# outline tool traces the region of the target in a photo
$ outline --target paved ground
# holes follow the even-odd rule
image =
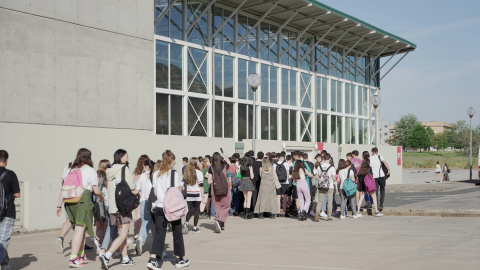
[[[478,269],[480,260],[480,218],[407,217],[385,216],[380,218],[365,216],[359,219],[348,219],[317,223],[310,221],[301,222],[288,218],[272,220],[266,219],[243,220],[237,217],[228,219],[226,231],[220,235],[213,233],[213,223],[210,219],[201,221],[201,234],[189,234],[185,237],[187,256],[191,261],[190,269],[230,269],[234,270],[257,269],[386,269]],[[69,247],[64,254],[56,254],[54,245],[57,231],[18,235],[12,237],[9,251],[12,269],[66,269]],[[144,269],[148,259],[148,252],[138,256],[132,256],[138,265],[127,269]],[[93,251],[86,254],[91,261],[84,269],[100,269],[100,262]],[[168,236],[167,258],[173,258],[172,249],[172,238],[170,232]],[[171,262],[167,261],[162,269],[175,269]],[[116,264],[109,269],[124,269],[118,264],[119,260],[114,260]],[[66,240],[67,244],[71,238],[71,233]],[[130,244],[130,254],[134,253]]]

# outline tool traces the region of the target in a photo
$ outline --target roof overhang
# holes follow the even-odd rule
[[[289,20],[288,26],[296,29],[301,32],[309,33],[316,37],[320,37],[325,36],[324,40],[334,42],[362,53],[367,51],[371,56],[379,58],[408,52],[416,50],[417,46],[411,42],[374,26],[354,17],[314,0],[255,0],[253,1],[248,1],[242,6],[240,10],[256,15],[261,18],[268,13],[265,19],[278,22],[280,25]],[[235,7],[241,4],[244,0],[218,0],[218,2]]]

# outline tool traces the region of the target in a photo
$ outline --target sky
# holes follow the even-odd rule
[[[319,0],[321,2],[416,44],[418,50],[409,54],[381,81],[380,121],[389,121],[391,125],[403,115],[412,113],[416,115],[420,121],[436,121],[452,123],[461,120],[470,121],[466,110],[472,106],[476,112],[472,119],[472,126],[480,126],[480,0],[458,0],[454,1],[432,0]],[[382,76],[401,56],[396,56],[381,71]],[[381,59],[381,64],[389,58]]]

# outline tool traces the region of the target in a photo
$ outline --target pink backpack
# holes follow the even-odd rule
[[[81,171],[78,169],[72,169],[64,180],[63,185],[61,190],[63,201],[66,203],[78,203],[81,199],[84,192],[84,189],[82,183],[82,178]]]
[[[376,191],[376,184],[374,179],[372,175],[372,174],[369,173],[365,176],[364,181],[365,188],[367,192],[371,192]]]
[[[165,195],[163,205],[163,209],[165,217],[169,222],[179,220],[186,215],[186,209],[184,199],[184,197],[182,193],[179,189],[175,188],[174,180],[174,176],[175,170],[171,170],[171,184]]]

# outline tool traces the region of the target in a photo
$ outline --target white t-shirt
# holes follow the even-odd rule
[[[384,172],[379,168],[381,168],[381,164],[379,160],[384,161],[384,157],[378,155],[374,155],[370,157],[370,165],[372,169],[373,174],[372,172],[374,178],[378,178],[383,177],[385,176]],[[379,159],[380,156],[380,160]],[[380,176],[379,174],[380,172]]]
[[[163,203],[165,196],[166,193],[168,189],[171,185],[171,174],[172,170],[168,171],[169,172],[162,174],[159,178],[158,175],[158,171],[154,172],[153,181],[153,185],[156,189],[156,193],[157,197],[156,206],[157,207],[163,208]],[[178,174],[176,171],[172,171],[174,172],[174,183],[175,187],[179,187],[184,185],[183,184],[179,179]]]
[[[343,184],[346,179],[349,178],[354,181],[355,181],[355,177],[354,172],[355,168],[351,169],[350,168],[346,168],[341,170],[340,170],[338,175],[341,182],[340,183],[340,189],[343,189]],[[348,176],[348,170],[350,170],[350,176]]]
[[[82,186],[83,186],[85,190],[89,190],[92,191],[92,186],[98,186],[98,181],[97,172],[91,167],[87,165],[85,165],[80,169],[82,176]]]
[[[142,202],[148,200],[152,186],[152,184],[149,177],[150,177],[150,171],[148,171],[141,174],[139,179],[138,180],[135,185],[136,186],[136,190],[138,190],[140,195],[140,202]]]
[[[279,164],[279,165],[283,162],[284,162],[283,166],[285,167],[287,174],[288,177],[289,168],[289,164],[285,161],[277,161],[277,162],[273,164],[273,171],[277,172],[276,171],[277,164]],[[289,180],[287,176],[287,180],[285,182],[281,182],[281,184],[289,184]]]
[[[332,166],[330,169],[328,169],[327,174],[328,175],[330,176],[330,184],[329,188],[334,190],[334,186],[336,182],[336,174],[335,167]],[[323,163],[322,161],[321,166],[324,171],[325,171],[330,167],[330,164],[328,163]],[[317,174],[323,174],[319,166],[317,169]]]
[[[196,169],[196,176],[197,180],[195,184],[196,185],[191,186],[187,184],[187,190],[186,188],[187,193],[187,197],[186,200],[189,201],[202,201],[202,198],[203,188],[200,188],[199,184],[203,184],[203,174],[200,170]]]
[[[441,171],[441,167],[438,163],[435,168],[435,172],[438,173],[442,172]]]

